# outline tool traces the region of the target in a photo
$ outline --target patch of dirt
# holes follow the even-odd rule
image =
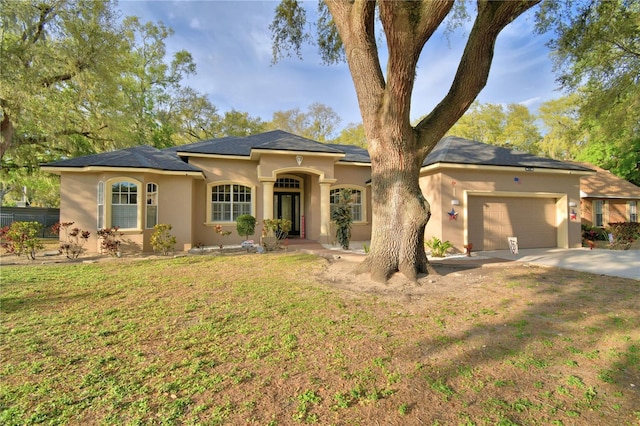
[[[430,263],[435,273],[420,275],[417,283],[411,282],[400,273],[394,274],[385,284],[371,280],[369,274],[356,274],[355,270],[364,257],[359,255],[346,254],[327,256],[327,264],[317,277],[319,281],[331,287],[353,293],[362,293],[374,295],[401,304],[411,310],[424,309],[430,300],[437,300],[452,294],[457,298],[473,298],[482,304],[484,298],[492,299],[495,295],[480,291],[487,284],[497,284],[508,281],[509,277],[527,275],[537,270],[547,271],[551,269],[560,279],[564,273],[571,274],[575,273],[555,268],[536,266],[525,263],[492,258],[479,257],[431,260]]]

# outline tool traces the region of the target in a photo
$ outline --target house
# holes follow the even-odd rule
[[[63,160],[43,165],[41,169],[61,175],[60,221],[73,223],[82,230],[94,230],[118,226],[123,236],[123,249],[151,251],[150,239],[155,224],[162,223],[173,225],[171,232],[177,239],[176,250],[187,250],[196,245],[218,245],[221,237],[214,230],[216,225],[222,225],[224,231],[232,231],[226,244],[240,243],[234,220],[241,214],[251,214],[258,220],[256,235],[260,236],[262,219],[283,218],[292,220],[290,236],[319,241],[329,241],[331,232],[330,206],[342,188],[350,188],[353,192],[354,221],[351,234],[354,240],[368,240],[371,232],[371,192],[367,184],[371,174],[368,152],[358,147],[324,144],[282,131],[272,131],[246,137],[227,137],[159,150],[148,146],[141,146],[77,158]],[[99,243],[94,231],[85,248],[89,251],[98,251]]]
[[[640,201],[640,187],[616,176],[604,169],[590,164],[581,163],[582,165],[595,170],[595,174],[585,176],[581,178],[581,213],[582,223],[589,226],[604,227],[609,223],[624,222],[638,222],[638,205]]]
[[[370,240],[372,222],[371,205],[371,166],[367,150],[353,146],[324,144],[278,130],[245,137],[226,137],[160,150],[146,145],[77,158],[63,160],[43,165],[41,169],[61,175],[61,222],[74,222],[80,229],[93,231],[118,225],[123,235],[125,249],[151,251],[149,240],[155,224],[168,223],[177,239],[177,250],[186,250],[196,245],[218,245],[221,237],[213,231],[219,225],[233,234],[228,243],[239,243],[241,239],[235,231],[235,218],[246,213],[253,215],[258,223],[256,234],[260,236],[262,219],[283,218],[292,220],[290,236],[322,242],[334,241],[330,212],[341,188],[351,188],[354,218],[352,241]],[[455,137],[449,137],[442,140],[424,162],[419,183],[431,205],[433,214],[426,230],[426,237],[434,236],[451,241],[460,252],[465,244],[472,243],[475,250],[506,249],[507,237],[518,236],[520,247],[580,247],[580,218],[570,209],[580,201],[580,177],[594,173],[589,168],[575,164],[546,159]],[[94,231],[86,249],[97,252],[99,244]]]

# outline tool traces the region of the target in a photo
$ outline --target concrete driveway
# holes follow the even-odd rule
[[[552,266],[566,269],[586,272],[603,275],[607,275],[640,280],[640,250],[616,250],[579,248],[569,249],[551,248],[547,249],[520,249],[518,254],[514,255],[508,250],[473,252],[478,256],[484,256],[518,261],[541,265]]]

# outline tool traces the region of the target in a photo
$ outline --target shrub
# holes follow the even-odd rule
[[[607,233],[603,228],[581,224],[582,235],[582,239],[590,241],[607,241],[608,237]]]
[[[38,222],[13,222],[10,226],[6,226],[0,229],[0,238],[5,241],[1,245],[8,252],[20,256],[25,253],[29,259],[34,260],[36,251],[44,247],[40,242],[38,237],[42,229],[42,225]]]
[[[98,236],[101,238],[100,245],[102,251],[112,256],[120,256],[120,246],[121,242],[119,239],[123,234],[118,232],[119,227],[116,226],[114,227],[102,229],[97,231]]]
[[[265,250],[272,250],[280,248],[281,244],[281,241],[286,239],[293,223],[288,219],[265,219],[263,222],[262,238],[261,242]],[[273,239],[274,241],[269,241],[269,239]]]
[[[163,256],[168,254],[168,253],[173,251],[177,240],[175,236],[171,235],[169,231],[172,229],[172,225],[168,224],[156,224],[154,227],[154,232],[151,237],[150,242],[155,253],[156,252],[161,252]]]
[[[76,222],[58,222],[51,227],[52,233],[61,237],[59,251],[64,254],[68,259],[78,258],[83,251],[83,247],[86,243],[90,235],[90,231],[84,231],[76,227],[72,228],[70,227]]]
[[[225,231],[222,225],[215,225],[214,230],[215,232],[223,238],[225,238],[229,236],[232,232],[230,231]],[[219,248],[221,249],[223,248],[223,244],[221,241],[219,244]]]
[[[240,236],[244,236],[248,240],[249,235],[253,235],[255,232],[256,218],[248,214],[238,216],[236,220],[236,227],[237,231]]]
[[[291,229],[292,224],[291,220],[287,219],[264,219],[263,222],[263,230],[264,236],[273,236],[280,240],[285,239],[288,235],[288,233]]]
[[[443,242],[438,238],[434,236],[429,241],[424,242],[431,250],[431,255],[434,257],[444,257],[447,250],[453,247],[453,244],[448,240]]]
[[[619,243],[631,243],[640,237],[640,223],[624,222],[618,222],[616,223],[608,223],[609,227],[608,232],[614,234],[614,242]]]
[[[352,192],[348,189],[340,189],[338,196],[338,201],[334,209],[331,214],[331,219],[336,225],[336,238],[338,242],[344,250],[348,250],[351,236],[351,227],[353,220],[351,204],[351,198]]]

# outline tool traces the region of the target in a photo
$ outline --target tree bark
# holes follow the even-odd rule
[[[398,150],[381,150],[371,153],[372,171],[373,216],[371,245],[369,255],[359,267],[357,272],[370,273],[371,279],[380,282],[385,282],[398,270],[410,281],[417,282],[419,275],[428,273],[429,266],[424,245],[424,231],[431,215],[430,206],[423,195],[419,185],[419,175],[422,158],[417,152],[409,152]]]

